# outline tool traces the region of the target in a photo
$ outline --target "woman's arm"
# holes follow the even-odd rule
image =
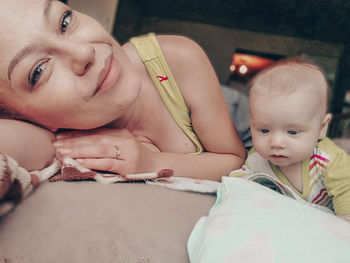
[[[135,173],[157,172],[163,169],[169,169],[173,170],[175,176],[203,179],[220,180],[222,176],[228,175],[235,165],[240,166],[243,159],[232,154],[226,154],[206,152],[199,154],[161,152],[154,147],[150,147],[143,142],[138,140],[131,132],[126,129],[102,129],[92,131],[78,131],[61,134],[59,140],[54,143],[57,148],[63,155],[76,159],[84,167],[96,170],[115,172],[123,175]],[[117,148],[121,150],[120,154],[117,154]],[[237,161],[236,158],[242,161]]]
[[[52,161],[55,151],[52,142],[55,136],[50,132],[37,126],[25,122],[14,120],[0,119],[0,153],[10,156],[17,161],[19,165],[23,167],[29,171],[42,169]]]
[[[237,133],[233,124],[225,102],[219,82],[210,62],[203,50],[194,42],[188,38],[177,36],[166,36],[158,38],[170,68],[187,104],[190,109],[193,128],[200,139],[207,152],[196,157],[190,156],[189,167],[197,167],[200,172],[196,175],[192,172],[192,176],[198,176],[212,178],[214,173],[217,180],[235,169],[240,168],[244,161],[245,157],[245,149]],[[181,165],[185,165],[186,161],[183,160]]]
[[[243,164],[245,157],[245,150],[232,122],[218,81],[214,71],[207,57],[200,47],[192,41],[186,38],[177,36],[165,36],[158,39],[175,79],[190,110],[193,128],[207,151],[200,154],[161,152],[155,148],[146,147],[145,143],[126,129],[97,129],[93,131],[77,131],[66,134],[61,134],[61,139],[55,142],[55,146],[64,155],[74,158],[85,167],[92,169],[108,171],[124,174],[150,172],[158,171],[162,169],[172,169],[175,176],[220,180],[222,176],[228,175],[230,171],[237,169]],[[116,147],[122,151],[118,155]],[[154,136],[162,136],[161,133]]]

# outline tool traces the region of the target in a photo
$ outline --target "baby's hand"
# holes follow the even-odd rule
[[[350,215],[337,215],[337,217],[338,217],[349,222],[350,222]]]
[[[239,178],[247,179],[252,175],[249,174],[244,174],[246,175],[243,175]]]

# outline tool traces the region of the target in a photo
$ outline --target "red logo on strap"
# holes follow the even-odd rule
[[[167,76],[163,77],[165,76],[155,76],[160,79],[158,80],[161,82],[169,79],[168,78]]]

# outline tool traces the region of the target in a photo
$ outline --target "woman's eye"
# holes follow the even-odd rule
[[[267,129],[260,129],[260,132],[264,134],[270,133],[269,132],[269,130]]]
[[[32,70],[32,71],[29,77],[29,82],[31,86],[35,86],[36,84],[39,80],[46,67],[47,63],[47,61],[44,62],[40,64]]]
[[[298,131],[296,130],[290,130],[286,132],[290,135],[294,135],[298,134]]]
[[[70,24],[72,19],[72,10],[67,10],[63,15],[60,21],[60,29],[61,33],[65,33],[67,29],[67,28]]]

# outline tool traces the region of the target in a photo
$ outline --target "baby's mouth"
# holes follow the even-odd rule
[[[273,154],[275,155],[270,155],[271,158],[277,160],[282,160],[287,158],[287,156],[283,155],[277,155]]]

